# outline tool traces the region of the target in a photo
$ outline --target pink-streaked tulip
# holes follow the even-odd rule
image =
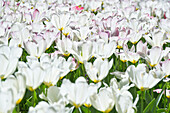
[[[16,24],[12,26],[11,30],[11,34],[12,38],[11,37],[10,44],[8,45],[12,46],[16,46],[24,48],[24,42],[28,41],[30,39],[31,35],[31,33],[30,33],[28,28],[26,28],[26,25],[22,24],[17,24],[16,22]]]
[[[136,44],[140,39],[141,37],[142,39],[142,35],[144,34],[144,31],[140,28],[142,28],[142,22],[139,21],[135,19],[131,19],[129,22],[130,32],[127,37],[128,37],[133,44]]]
[[[24,43],[24,47],[26,50],[30,55],[30,56],[34,56],[40,58],[40,56],[44,53],[47,48],[47,43],[45,39],[40,35],[37,35],[33,37],[33,40],[27,41]]]
[[[56,38],[56,34],[52,31],[47,30],[44,34],[43,36],[47,44],[47,45],[46,49],[50,48],[50,47],[53,43]]]
[[[144,44],[142,41],[139,41],[137,45],[137,52],[141,52],[142,53],[147,54],[148,49],[146,41]]]

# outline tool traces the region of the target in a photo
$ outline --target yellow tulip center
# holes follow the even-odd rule
[[[130,62],[134,63],[132,64],[134,64],[138,61],[134,60]]]
[[[33,91],[35,90],[31,87],[27,88],[31,91]]]
[[[65,54],[63,55],[68,57],[70,54],[69,52],[68,54]]]
[[[45,85],[49,87],[54,85],[52,83],[51,81],[49,82],[44,82]]]
[[[92,80],[96,83],[100,82],[100,80]]]
[[[74,103],[73,103],[73,105],[77,108],[78,108],[82,105]]]
[[[118,49],[124,48],[122,46],[118,45],[117,46]]]
[[[64,28],[62,27],[58,30],[62,31]]]
[[[144,91],[144,87],[143,86],[139,89],[142,91]]]
[[[91,107],[91,104],[88,104],[84,103],[84,106],[89,107],[87,108]]]
[[[22,98],[19,98],[17,102],[15,103],[18,104],[21,102]]]

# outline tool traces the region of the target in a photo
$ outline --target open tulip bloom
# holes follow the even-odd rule
[[[101,112],[106,113],[170,113],[170,38],[170,4],[169,0],[0,0],[0,113],[78,113],[97,113]]]
[[[142,91],[149,89],[151,89],[153,87],[165,77],[165,73],[160,70],[151,70],[148,72],[147,73],[147,68],[146,64],[139,64],[137,67],[133,66],[134,65],[128,67],[127,72],[130,79],[136,86],[137,87]]]

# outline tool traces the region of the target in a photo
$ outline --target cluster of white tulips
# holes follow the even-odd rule
[[[26,113],[92,113],[112,113],[116,112],[121,113],[153,113],[170,112],[170,86],[169,82],[170,68],[170,0],[0,0],[0,113],[17,113],[21,112]]]

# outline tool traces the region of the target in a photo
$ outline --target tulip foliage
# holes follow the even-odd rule
[[[0,113],[91,113],[170,113],[170,22],[170,2],[167,0],[0,0]]]

